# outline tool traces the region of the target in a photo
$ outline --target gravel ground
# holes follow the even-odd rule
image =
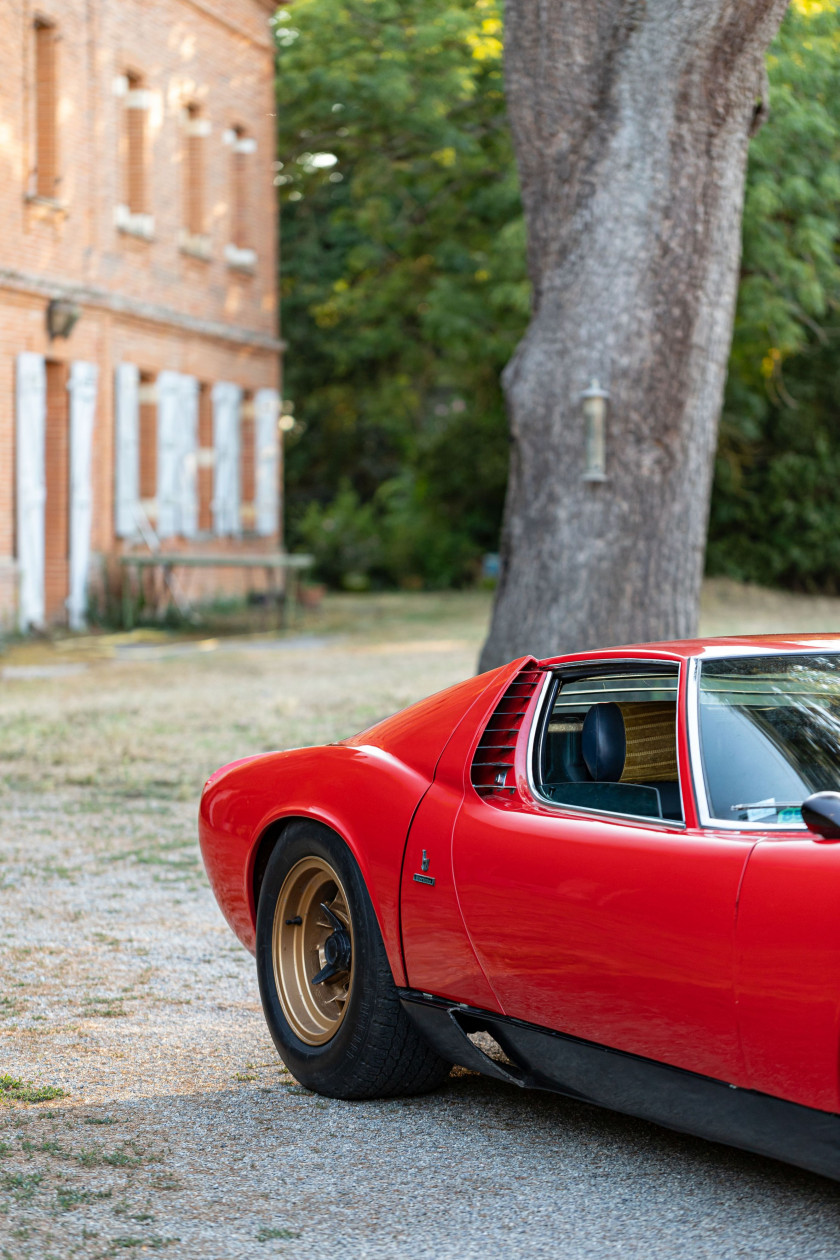
[[[242,753],[339,737],[472,671],[486,611],[485,597],[395,597],[330,605],[320,624],[283,641],[177,642],[146,635],[17,647],[0,661],[0,1257],[112,1257],[159,1250],[167,1257],[449,1257],[710,1257],[836,1257],[840,1255],[840,1187],[815,1176],[548,1095],[526,1093],[458,1070],[438,1094],[410,1101],[354,1104],[321,1099],[300,1088],[276,1057],[262,1018],[252,959],[231,936],[207,887],[195,841],[195,807],[202,780],[218,765]],[[801,601],[717,583],[706,590],[705,621],[715,632],[747,628],[840,629],[840,601]],[[39,1102],[23,1100],[9,1078],[64,1092]]]

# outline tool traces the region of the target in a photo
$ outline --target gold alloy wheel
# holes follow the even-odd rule
[[[301,860],[290,870],[282,885],[275,908],[272,937],[272,952],[275,983],[285,1018],[299,1039],[311,1046],[324,1044],[335,1035],[346,1013],[353,980],[353,927],[346,894],[338,875],[326,860],[312,856]]]

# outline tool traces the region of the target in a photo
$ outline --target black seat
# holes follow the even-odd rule
[[[582,755],[593,780],[603,782],[617,782],[621,779],[626,759],[626,733],[624,719],[619,705],[613,701],[593,704],[585,716],[581,734]]]

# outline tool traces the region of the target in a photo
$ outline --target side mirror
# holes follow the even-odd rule
[[[825,791],[811,794],[803,803],[801,809],[803,820],[808,828],[824,840],[840,840],[840,792]]]

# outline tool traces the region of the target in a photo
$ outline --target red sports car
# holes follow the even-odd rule
[[[544,660],[525,658],[450,688],[334,745],[264,754],[231,764],[210,777],[200,803],[200,840],[207,872],[224,915],[243,944],[255,954],[265,1016],[280,1055],[303,1085],[332,1097],[363,1098],[421,1092],[442,1082],[454,1062],[517,1085],[552,1090],[840,1178],[840,705],[840,636],[801,635],[649,644]]]

